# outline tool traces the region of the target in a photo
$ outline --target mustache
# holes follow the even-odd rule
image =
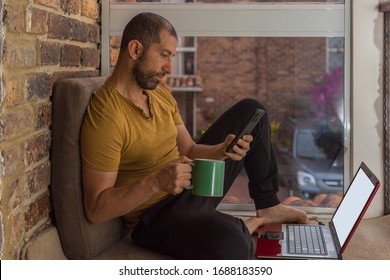
[[[165,76],[169,74],[169,73],[165,71],[162,71],[155,74],[158,76],[165,77]]]

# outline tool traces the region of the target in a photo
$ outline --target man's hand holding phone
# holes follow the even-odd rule
[[[257,109],[248,120],[245,125],[235,137],[230,134],[226,139],[224,144],[229,143],[226,149],[226,155],[230,158],[237,160],[241,160],[246,154],[249,150],[250,144],[253,140],[251,133],[256,126],[264,115],[265,111],[261,109]],[[234,137],[233,141],[230,139]]]
[[[232,159],[233,160],[240,161],[246,155],[250,148],[250,145],[253,140],[253,136],[249,134],[245,135],[241,138],[237,140],[237,144],[232,147],[231,152],[225,152],[226,156]],[[225,147],[229,145],[235,137],[235,135],[231,134],[229,134],[226,139],[225,142]]]

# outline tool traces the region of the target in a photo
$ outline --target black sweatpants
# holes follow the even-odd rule
[[[191,190],[185,190],[180,194],[171,196],[149,209],[140,217],[140,221],[132,231],[132,238],[135,243],[143,247],[180,259],[253,259],[253,248],[251,236],[242,220],[215,210],[223,198],[203,197],[192,195]],[[252,133],[254,140],[248,153],[241,161],[225,160],[224,194],[226,194],[237,176],[244,166],[249,179],[248,190],[251,197],[254,201],[256,209],[268,208],[279,203],[277,196],[278,187],[277,180],[277,166],[271,142],[270,128],[267,114],[265,114],[260,123]],[[256,108],[266,109],[258,102],[251,99],[245,99],[240,101],[224,113],[205,133],[199,141],[200,144],[217,144],[223,142],[229,133],[237,134]]]

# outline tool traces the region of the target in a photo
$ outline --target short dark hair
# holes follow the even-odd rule
[[[129,42],[132,40],[136,40],[140,41],[143,46],[147,49],[152,43],[160,43],[160,34],[161,30],[168,30],[169,34],[177,39],[177,34],[172,24],[166,19],[159,15],[152,13],[145,12],[139,14],[132,18],[126,26],[123,32],[121,44],[120,51],[126,50]]]

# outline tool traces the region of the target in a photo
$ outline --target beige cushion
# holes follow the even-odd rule
[[[62,250],[60,241],[57,229],[54,227],[50,227],[45,230],[41,232],[35,237],[30,240],[23,249],[21,256],[22,259],[31,260],[65,260],[67,259]]]
[[[360,259],[371,260],[390,260],[390,215],[386,215],[384,216],[367,219],[363,219],[358,226],[347,247],[343,255],[343,258],[349,260],[356,260]]]
[[[93,92],[104,83],[106,77],[95,77],[93,78],[75,78],[62,80],[56,83],[54,88],[53,97],[52,160],[52,199],[56,223],[64,253],[69,259],[90,259],[96,256],[120,239],[122,235],[122,223],[119,218],[102,224],[93,225],[88,222],[85,216],[83,206],[81,179],[81,170],[79,140],[80,130],[84,114],[90,98]]]
[[[21,259],[28,260],[67,260],[67,258],[63,252],[57,228],[51,225],[50,227],[41,232],[25,243],[21,253]],[[173,259],[168,256],[151,251],[138,246],[133,243],[130,237],[130,233],[92,259],[97,260],[152,260]]]

